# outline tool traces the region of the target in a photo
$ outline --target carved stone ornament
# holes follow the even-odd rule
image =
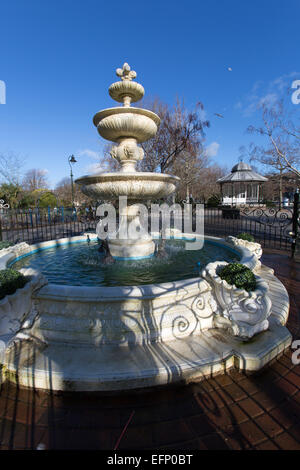
[[[270,316],[272,303],[268,294],[268,284],[261,277],[256,275],[256,289],[250,292],[229,284],[218,275],[218,270],[229,263],[217,261],[208,264],[202,272],[202,276],[209,282],[213,289],[213,295],[216,301],[215,322],[216,327],[225,328],[231,331],[233,335],[244,339],[248,339],[260,332],[266,330],[269,326],[268,317]]]

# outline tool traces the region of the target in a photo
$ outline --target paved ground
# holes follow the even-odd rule
[[[9,383],[2,386],[0,397],[0,449],[35,449],[39,446],[50,449],[150,449],[300,449],[300,365],[294,366],[291,361],[291,352],[288,351],[265,370],[250,376],[234,371],[227,375],[210,379],[195,385],[107,397],[97,394],[49,394],[44,392],[19,389]],[[291,261],[287,255],[269,253],[264,255],[263,263],[275,268],[278,276],[286,286],[290,294],[291,308],[288,326],[295,339],[300,339],[300,264]]]

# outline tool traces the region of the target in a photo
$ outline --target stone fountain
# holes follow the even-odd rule
[[[119,233],[111,234],[108,242],[111,255],[116,258],[123,259],[142,258],[154,255],[155,245],[150,235],[144,231],[140,230],[143,235],[135,238],[121,238],[120,233],[125,223],[132,223],[139,230],[142,226],[139,216],[139,209],[138,202],[165,198],[174,192],[179,178],[166,174],[136,171],[136,163],[144,158],[144,150],[137,144],[142,143],[155,136],[160,122],[159,116],[148,110],[130,106],[144,97],[144,89],[142,85],[132,80],[137,77],[135,73],[126,62],[121,70],[119,67],[116,71],[117,76],[121,77],[120,81],[113,83],[109,88],[109,94],[114,100],[124,105],[102,110],[95,115],[93,121],[99,133],[103,138],[119,144],[113,146],[110,153],[120,164],[121,168],[119,172],[99,174],[84,176],[75,181],[81,186],[82,192],[96,200],[105,200],[110,201],[117,200],[122,196],[127,198],[128,202],[125,208],[120,210]]]
[[[213,237],[206,237],[210,243],[235,252],[242,263],[254,272],[257,282],[256,290],[248,292],[228,283],[219,277],[219,267],[225,265],[224,260],[210,262],[190,278],[172,279],[172,272],[167,274],[167,281],[144,285],[74,285],[73,279],[69,286],[60,281],[51,283],[47,277],[29,267],[20,270],[30,281],[24,287],[0,300],[0,382],[6,380],[16,381],[18,385],[51,390],[76,391],[105,391],[133,389],[178,382],[186,383],[200,380],[204,377],[222,373],[233,367],[246,371],[258,371],[291,345],[291,335],[285,326],[289,311],[289,299],[286,289],[271,270],[259,261],[262,252],[255,246],[241,244],[239,240],[232,237],[226,240]],[[94,122],[101,136],[116,143],[110,154],[121,163],[121,171],[113,173],[102,173],[77,179],[83,192],[96,199],[114,201],[123,195],[130,203],[121,213],[121,222],[115,235],[119,235],[123,220],[129,218],[137,227],[140,223],[138,202],[152,199],[165,198],[175,190],[177,178],[171,175],[137,172],[134,165],[143,157],[143,150],[138,145],[155,135],[160,121],[157,115],[147,110],[131,107],[131,103],[143,98],[144,88],[131,80],[137,75],[126,65],[116,71],[122,80],[111,85],[108,92],[117,102],[123,102],[123,106],[103,110],[95,115]],[[16,261],[46,249],[56,250],[60,245],[87,244],[85,235],[54,240],[32,245],[22,243],[0,251],[0,270],[12,265]],[[119,258],[142,258],[154,254],[154,242],[148,233],[136,238],[114,236],[110,232],[109,245],[112,256]],[[118,268],[118,263],[126,266],[125,260],[112,264]],[[151,264],[157,259],[142,261]],[[89,236],[97,241],[97,234]]]

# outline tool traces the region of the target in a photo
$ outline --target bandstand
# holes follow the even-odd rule
[[[253,171],[251,166],[244,162],[240,162],[232,168],[231,173],[217,180],[221,187],[222,201],[223,206],[224,205],[259,204],[263,198],[263,194],[262,187],[267,178]]]

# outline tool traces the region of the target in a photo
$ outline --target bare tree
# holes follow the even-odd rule
[[[293,173],[300,180],[300,127],[291,119],[291,115],[287,111],[284,105],[283,101],[279,101],[270,107],[263,104],[261,108],[262,114],[262,125],[259,127],[249,126],[247,130],[250,133],[257,134],[266,138],[266,145],[260,145],[250,144],[249,148],[246,152],[250,158],[250,161],[256,161],[274,170],[279,174],[279,199],[281,204],[283,193],[283,176],[284,172],[289,171]],[[242,148],[242,153],[245,153],[245,148]]]
[[[23,188],[28,191],[33,191],[43,189],[45,189],[49,187],[46,175],[47,171],[46,170],[38,169],[32,169],[27,171],[23,179]]]
[[[64,177],[63,179],[58,182],[55,189],[55,193],[60,204],[68,206],[68,205],[72,206],[72,194],[71,181],[70,177]]]
[[[295,191],[297,187],[297,179],[294,173],[290,172],[285,172],[281,175],[275,172],[271,172],[264,175],[269,179],[263,184],[263,193],[265,201],[273,201],[278,199],[279,191],[280,185],[281,187],[282,195],[291,198]]]
[[[181,178],[179,191],[182,197],[189,197],[191,187],[200,176],[203,168],[208,166],[210,162],[204,148],[205,129],[209,127],[209,122],[204,119],[204,111],[202,103],[197,103],[193,111],[189,111],[185,108],[184,103],[178,100],[172,108],[157,98],[149,101],[144,100],[141,104],[142,107],[150,109],[160,116],[161,123],[155,136],[148,141],[141,144],[145,153],[144,157],[137,165],[137,169],[141,171],[160,172],[170,171]],[[110,156],[110,151],[111,145],[108,145],[105,150],[99,166],[105,171],[111,171],[118,170],[120,166],[118,162]]]
[[[112,157],[110,153],[112,146],[112,144],[107,144],[104,148],[104,153],[99,165],[99,171],[105,171],[109,172],[114,171],[118,171],[121,167],[120,163],[116,159]]]
[[[71,181],[70,177],[65,177],[57,183],[56,187],[54,192],[57,198],[60,205],[67,206],[72,206],[72,190]],[[82,193],[78,187],[75,182],[74,186],[75,198],[75,205],[80,204],[84,205],[85,204],[91,204],[92,199]]]
[[[184,200],[184,196],[188,202],[191,194],[191,189],[196,186],[198,181],[202,178],[202,173],[205,168],[207,168],[210,163],[210,159],[205,152],[198,154],[196,152],[193,148],[190,151],[186,150],[182,151],[177,157],[173,164],[172,169],[172,173],[180,177],[180,181],[178,189],[179,196]],[[196,195],[193,193],[194,197]]]
[[[195,198],[200,200],[205,203],[209,198],[214,196],[218,198],[221,197],[220,186],[216,181],[223,176],[228,173],[228,169],[220,166],[216,164],[214,164],[202,169],[200,176],[197,180],[192,187],[193,194]]]
[[[200,154],[203,150],[203,143],[205,135],[204,130],[209,126],[209,122],[203,118],[204,107],[202,103],[197,103],[193,111],[188,111],[183,102],[177,101],[174,107],[170,107],[159,100],[155,99],[146,106],[161,117],[161,123],[155,137],[142,144],[145,155],[144,159],[140,162],[140,169],[148,171],[157,171],[164,172],[168,169],[173,167],[177,158],[185,150],[193,154]]]
[[[205,128],[209,127],[209,122],[203,118],[204,110],[202,103],[197,103],[193,111],[188,111],[185,107],[183,101],[181,104],[178,99],[174,107],[170,107],[157,98],[152,100],[143,100],[140,106],[151,110],[160,116],[161,123],[155,136],[148,141],[141,144],[145,153],[144,157],[137,165],[138,170],[142,171],[159,172],[164,172],[168,169],[173,168],[176,160],[184,150],[192,155],[196,154],[200,155],[203,151],[204,133]],[[111,144],[105,147],[104,154],[100,161],[99,168],[102,167],[104,171],[109,171],[118,170],[120,166],[118,162],[110,156],[110,152]]]
[[[21,176],[21,170],[25,163],[24,159],[15,154],[11,153],[9,154],[0,154],[0,177],[3,183],[18,185],[20,184]]]

